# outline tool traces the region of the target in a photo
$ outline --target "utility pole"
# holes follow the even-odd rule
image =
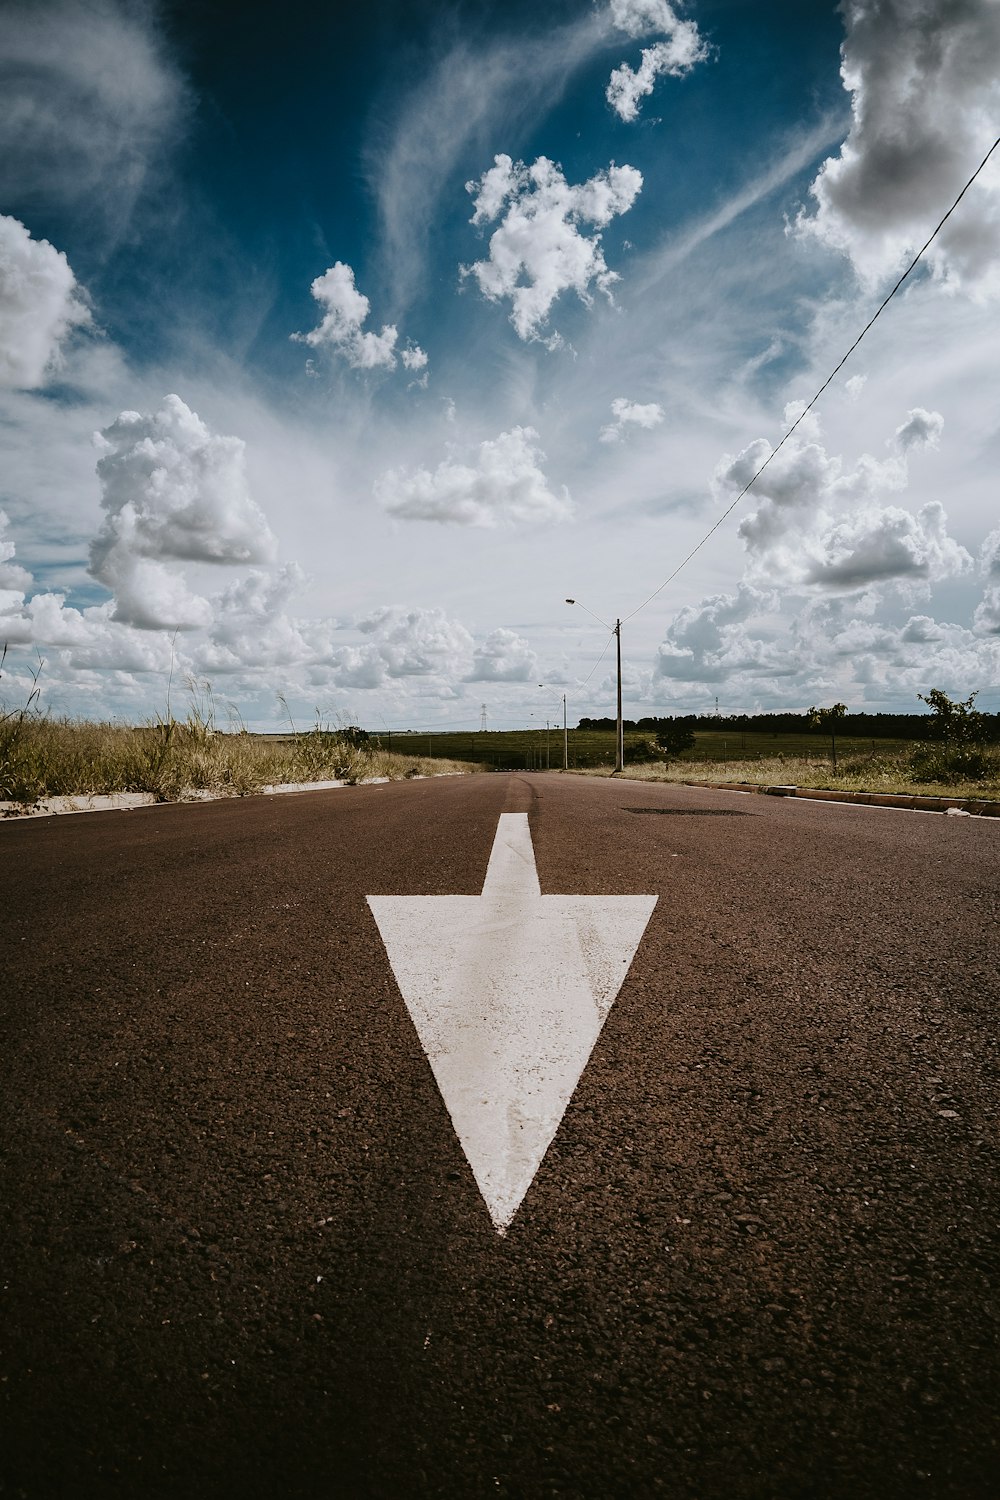
[[[562,696],[564,725],[563,752],[563,769],[568,771],[568,741],[567,712],[566,695],[565,692]]]
[[[624,766],[624,749],[622,707],[621,637],[621,621],[619,617],[612,631],[616,638],[617,656],[617,709],[615,773],[621,773]],[[564,601],[570,605],[578,605],[595,618],[606,629],[611,629],[607,623],[580,601],[567,597]]]
[[[616,637],[617,659],[617,718],[616,741],[616,758],[615,773],[622,773],[624,764],[623,742],[622,695],[621,646],[621,620],[617,618],[614,632]]]

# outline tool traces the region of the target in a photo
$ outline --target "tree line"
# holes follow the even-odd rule
[[[784,712],[730,715],[698,714],[670,716],[645,716],[635,720],[623,719],[623,730],[649,733],[657,736],[676,731],[753,732],[767,734],[829,734],[828,728],[817,720],[817,710],[802,713]],[[920,740],[937,738],[939,731],[939,715],[933,712],[906,714],[847,712],[837,718],[837,734],[862,738]],[[976,712],[977,738],[984,742],[1000,743],[1000,713]],[[612,717],[582,717],[577,726],[579,730],[614,731],[617,721]]]

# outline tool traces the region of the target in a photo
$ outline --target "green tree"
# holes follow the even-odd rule
[[[693,747],[695,743],[695,736],[693,731],[686,723],[662,723],[656,734],[656,743],[666,759],[677,757],[684,751]]]
[[[825,729],[830,735],[831,743],[832,768],[835,775],[837,770],[836,731],[838,722],[844,718],[847,712],[847,705],[839,702],[829,707],[810,707],[807,715],[809,723],[814,727]]]
[[[928,743],[917,748],[911,758],[911,771],[916,781],[949,783],[986,780],[996,773],[996,757],[983,744],[987,736],[987,717],[973,707],[978,693],[974,692],[965,700],[952,700],[943,690],[934,688],[926,695],[916,695],[931,708],[928,724]]]
[[[973,692],[967,700],[951,700],[943,690],[934,688],[927,695],[917,694],[918,698],[931,708],[929,731],[932,738],[950,747],[964,747],[980,743],[984,737],[984,716],[973,707],[979,691]]]

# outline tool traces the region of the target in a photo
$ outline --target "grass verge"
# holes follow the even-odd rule
[[[680,760],[667,764],[662,763],[626,765],[623,775],[629,779],[654,782],[715,784],[721,781],[735,781],[758,785],[794,785],[808,788],[907,795],[945,796],[990,799],[1000,797],[1000,761],[997,766],[997,774],[980,780],[923,781],[915,778],[908,759],[865,758],[840,762],[835,776],[829,759],[778,756],[748,760],[697,762]],[[611,776],[612,768],[606,766],[580,769],[572,774]]]
[[[352,784],[377,778],[395,779],[482,768],[358,746],[334,730],[317,728],[276,743],[245,734],[219,734],[194,716],[184,722],[173,720],[137,727],[13,714],[0,721],[0,800],[31,806],[51,797],[136,792],[151,794],[161,801],[177,801],[204,791],[218,796],[248,796],[270,785],[335,780]]]

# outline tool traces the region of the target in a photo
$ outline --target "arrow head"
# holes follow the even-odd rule
[[[657,900],[656,896],[541,896],[526,814],[505,814],[500,817],[482,896],[367,897],[398,983],[460,1141],[497,1231],[506,1232],[556,1131],[627,972]]]

